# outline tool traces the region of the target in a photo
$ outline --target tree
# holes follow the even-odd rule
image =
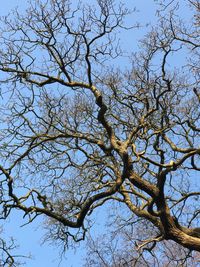
[[[189,266],[194,267],[198,266],[200,261],[199,257],[197,253],[192,253],[185,249],[181,246],[171,241],[165,241],[161,242],[153,249],[149,248],[142,251],[133,250],[133,246],[125,242],[124,243],[115,237],[114,236],[114,240],[104,237],[103,242],[100,238],[96,240],[90,239],[88,249],[87,257],[85,257],[85,262],[84,267],[90,267],[88,266],[99,267],[138,267],[142,266],[147,267],[153,266],[158,267],[168,266],[171,267],[178,266],[185,267]]]
[[[1,236],[0,241],[0,266],[3,267],[5,266],[12,267],[10,266],[14,267],[18,266],[24,263],[24,262],[20,261],[24,258],[29,258],[22,255],[16,254],[15,251],[17,248],[16,244],[15,246],[15,241],[12,237],[8,242],[5,242],[4,238],[2,238],[3,232],[2,228],[0,231]]]
[[[0,53],[1,91],[3,102],[1,108],[0,150],[1,158],[1,218],[6,219],[14,209],[22,211],[30,224],[38,215],[46,218],[50,237],[67,243],[69,237],[76,241],[82,240],[90,226],[90,219],[94,211],[107,202],[118,203],[127,209],[126,215],[130,214],[132,222],[139,218],[139,225],[146,222],[154,230],[148,233],[148,239],[137,245],[141,249],[164,240],[170,240],[192,251],[200,251],[199,206],[199,197],[200,193],[197,176],[200,170],[199,162],[200,104],[199,71],[199,1],[182,1],[195,16],[187,23],[178,19],[178,7],[176,1],[162,1],[158,13],[158,22],[140,43],[141,50],[133,55],[129,69],[115,68],[111,61],[116,64],[123,53],[118,43],[118,30],[123,29],[129,30],[125,22],[128,11],[123,4],[118,4],[111,0],[97,0],[95,5],[80,4],[76,8],[69,1],[61,0],[35,1],[30,1],[30,6],[25,15],[19,14],[17,10],[10,16],[4,18],[0,37],[1,49]],[[172,57],[178,59],[179,63],[173,61]]]
[[[187,267],[187,266],[194,267],[198,266],[200,260],[198,252],[191,251],[172,241],[162,241],[158,243],[153,243],[143,247],[143,249],[139,249],[139,244],[141,244],[141,238],[149,237],[154,229],[148,224],[141,223],[141,221],[137,224],[136,222],[126,221],[126,224],[120,227],[118,225],[117,231],[108,231],[107,235],[102,235],[95,239],[89,236],[87,244],[87,253],[85,258],[84,267],[141,267],[139,266],[149,267],[153,266],[157,267],[161,267],[165,266],[172,267],[176,266]],[[136,238],[138,242],[135,242]]]

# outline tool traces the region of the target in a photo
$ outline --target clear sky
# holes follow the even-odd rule
[[[38,226],[43,222],[38,219],[31,225],[26,226],[22,228],[19,226],[23,223],[22,220],[22,214],[15,212],[11,218],[6,228],[5,236],[14,236],[20,245],[19,253],[31,253],[33,256],[33,260],[27,260],[26,267],[56,267],[59,262],[59,250],[55,247],[51,246],[47,244],[40,246],[44,233]],[[155,12],[153,0],[121,0],[133,9],[135,5],[139,11],[133,14],[133,16],[129,17],[130,23],[135,23],[137,20],[145,24],[149,22],[153,19]],[[131,32],[124,33],[122,36],[122,43],[127,50],[134,51],[136,48],[137,44],[136,40],[144,34],[144,30],[131,30]],[[82,260],[83,248],[80,246],[75,253],[70,250],[67,254],[67,259],[62,262],[59,266],[62,267],[77,267],[82,266]],[[24,0],[1,0],[0,15],[5,15],[11,11],[15,6],[19,6],[19,9],[23,10],[26,5],[28,1]],[[97,232],[102,230],[99,224],[95,229]],[[122,66],[126,63],[122,61]]]

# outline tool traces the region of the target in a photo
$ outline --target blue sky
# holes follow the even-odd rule
[[[38,226],[42,224],[42,220],[36,220],[33,224],[23,227],[19,227],[23,224],[22,217],[23,214],[15,212],[12,216],[6,227],[6,232],[3,233],[7,236],[14,236],[20,245],[19,253],[27,253],[27,255],[30,251],[33,256],[33,260],[27,260],[27,264],[24,266],[33,267],[48,267],[55,267],[58,265],[60,256],[59,255],[59,249],[48,244],[42,245],[41,244],[43,236],[46,233]],[[155,12],[153,0],[123,0],[124,3],[128,2],[128,6],[132,8],[136,6],[139,11],[133,14],[129,19],[128,23],[133,24],[137,21],[142,22],[140,23],[145,24],[153,20]],[[135,29],[125,33],[121,36],[122,43],[127,50],[131,51],[135,51],[138,44],[136,40],[140,38],[144,35],[145,29],[139,30]],[[68,257],[58,266],[63,267],[77,267],[82,266],[83,244],[74,252],[70,250],[66,255]],[[22,11],[27,4],[27,0],[7,0],[1,2],[0,15],[5,15],[9,13],[15,6],[19,6]],[[97,223],[97,225],[95,228],[95,232],[101,231],[102,225]],[[121,66],[125,66],[125,61],[121,60]],[[99,219],[101,216],[101,210],[98,214]]]

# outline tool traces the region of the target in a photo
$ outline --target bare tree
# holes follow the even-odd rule
[[[141,267],[139,266],[149,267],[153,266],[158,267],[164,267],[162,266],[171,267],[177,266],[186,267],[197,267],[200,261],[199,252],[191,251],[178,244],[173,241],[163,241],[156,244],[155,242],[142,247],[144,248],[138,250],[138,246],[144,238],[146,236],[150,236],[152,231],[156,231],[149,224],[140,220],[140,222],[126,222],[123,228],[118,226],[118,230],[113,232],[109,228],[107,234],[101,235],[95,239],[89,236],[87,243],[87,252],[84,264],[85,267]]]
[[[1,93],[3,99],[1,107],[0,149],[1,161],[1,219],[7,218],[13,209],[22,210],[29,224],[38,216],[45,215],[50,238],[67,242],[69,236],[76,241],[83,239],[88,228],[93,211],[108,201],[120,203],[127,208],[133,219],[139,218],[149,223],[154,229],[145,240],[138,245],[139,249],[164,240],[171,240],[190,250],[200,251],[199,206],[200,193],[198,179],[200,169],[199,158],[200,153],[199,140],[200,127],[199,48],[199,1],[182,1],[194,15],[193,20],[186,22],[178,18],[178,7],[176,1],[162,1],[163,6],[158,13],[158,22],[140,43],[141,51],[132,55],[132,63],[128,70],[113,67],[111,61],[118,63],[117,58],[124,55],[118,44],[118,34],[120,29],[128,29],[123,22],[129,12],[122,4],[118,4],[111,0],[99,0],[93,5],[81,4],[76,7],[66,0],[30,1],[29,9],[22,15],[16,11],[10,16],[3,18],[3,24],[0,36],[1,49],[0,53]]]
[[[5,241],[3,240],[5,239],[0,239],[0,249],[1,253],[0,266],[10,266],[8,267],[14,266],[18,266],[15,263],[15,261],[14,256],[10,253],[13,253],[9,250],[15,249],[13,240],[11,242],[8,246]]]
[[[5,238],[1,235],[3,234],[3,230],[1,226],[0,234],[1,232],[0,245],[0,266],[3,267],[16,267],[23,264],[22,259],[27,258],[29,257],[15,253],[18,248],[14,239],[12,238],[11,237],[8,241],[8,237],[5,242]]]

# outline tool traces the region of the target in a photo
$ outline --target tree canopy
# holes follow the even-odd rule
[[[200,169],[200,90],[199,86],[200,10],[199,0],[190,0],[182,1],[192,15],[181,19],[179,1],[159,1],[157,13],[157,22],[139,43],[140,48],[138,52],[130,51],[130,60],[126,68],[120,65],[120,60],[125,55],[119,41],[119,31],[132,29],[135,25],[126,25],[126,16],[131,14],[124,4],[111,0],[98,0],[93,4],[80,3],[76,5],[67,0],[31,0],[26,12],[22,15],[16,10],[9,16],[1,18],[0,45],[1,104],[0,113],[0,133],[1,219],[5,221],[13,210],[23,211],[25,223],[31,223],[37,216],[44,216],[50,238],[61,241],[66,245],[70,238],[76,242],[84,239],[90,226],[90,219],[95,210],[107,203],[118,203],[119,213],[126,214],[123,222],[136,228],[146,224],[151,229],[135,247],[139,250],[146,248],[153,251],[158,242],[173,241],[188,251],[200,252],[199,204],[200,190],[198,177]],[[132,241],[136,240],[137,236],[132,235]]]

